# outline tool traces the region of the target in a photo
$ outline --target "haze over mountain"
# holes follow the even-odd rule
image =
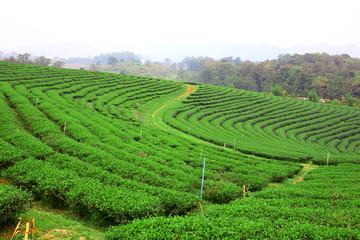
[[[289,47],[281,47],[273,45],[274,44],[265,43],[253,45],[247,44],[234,44],[208,43],[206,44],[151,44],[144,52],[145,55],[155,59],[162,60],[167,57],[175,61],[180,61],[187,56],[208,56],[217,59],[228,56],[240,57],[242,60],[261,61],[269,59],[275,59],[278,55],[288,53],[292,54],[299,53],[297,54],[312,53],[321,53],[325,52],[334,55],[349,54],[350,56],[360,58],[360,47],[353,44],[350,44],[342,46],[334,46],[324,43],[317,44],[312,46],[300,45]]]
[[[340,46],[336,46],[325,43],[320,43],[312,46],[300,45],[289,47],[281,47],[266,43],[253,45],[247,44],[234,44],[212,43],[199,44],[181,43],[169,43],[165,44],[155,43],[150,43],[143,46],[139,49],[129,46],[126,48],[106,47],[93,47],[88,45],[72,44],[58,44],[41,47],[30,47],[27,49],[22,49],[23,52],[30,52],[35,55],[44,55],[50,57],[76,57],[80,56],[83,57],[94,56],[102,53],[126,51],[132,51],[137,54],[143,55],[147,58],[156,61],[162,61],[166,58],[170,58],[173,62],[181,62],[185,57],[192,56],[206,56],[218,59],[229,56],[239,57],[243,60],[260,61],[277,58],[281,54],[287,54],[322,53],[324,52],[333,55],[349,54],[352,57],[360,58],[360,47],[354,44],[349,44]]]
[[[353,57],[360,57],[360,33],[357,29],[360,18],[357,0],[332,1],[318,0],[289,1],[283,0],[259,0],[255,1],[229,0],[218,1],[192,0],[175,1],[155,0],[123,1],[105,0],[98,2],[64,0],[55,6],[51,1],[39,0],[30,1],[22,0],[4,1],[0,10],[0,51],[21,53],[28,52],[34,55],[69,57],[86,56],[112,52],[127,51],[145,55],[152,59],[161,61],[168,57],[174,61],[179,61],[188,56],[207,56],[215,58],[230,56],[238,56],[244,60],[258,61],[275,58],[282,53],[326,52],[330,54],[348,54]]]

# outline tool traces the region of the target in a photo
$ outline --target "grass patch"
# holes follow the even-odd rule
[[[45,206],[41,203],[35,201],[34,207],[23,214],[21,214],[22,219],[22,229],[25,229],[26,222],[30,222],[31,217],[35,219],[35,227],[36,231],[35,234],[34,239],[82,239],[104,239],[105,235],[104,233],[106,229],[104,229],[92,226],[91,223],[85,222],[81,220],[73,214],[67,211],[55,209]],[[9,227],[5,229],[1,229],[0,238],[1,240],[10,239],[11,235],[15,228],[16,224],[15,223],[13,227]],[[14,239],[23,239],[24,234],[20,234]]]

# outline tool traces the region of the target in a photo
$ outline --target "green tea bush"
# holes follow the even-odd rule
[[[19,214],[24,213],[27,208],[31,206],[33,198],[29,193],[19,189],[11,185],[0,184],[0,225],[13,224],[17,219],[18,221]]]
[[[106,234],[108,239],[231,239],[358,239],[360,235],[359,225],[360,221],[358,212],[359,204],[359,174],[360,168],[358,164],[346,165],[341,164],[337,166],[320,167],[306,175],[304,181],[296,184],[288,183],[279,187],[267,188],[263,191],[254,193],[249,197],[238,199],[227,204],[208,207],[204,206],[204,212],[183,217],[166,218],[162,217],[134,221],[129,224],[110,227]]]
[[[219,204],[227,203],[235,199],[240,197],[242,193],[242,188],[232,183],[226,182],[215,181],[211,180],[207,180],[204,187],[205,191],[204,192],[204,199],[209,200],[215,203],[221,203]]]
[[[22,150],[2,140],[0,140],[0,170],[3,169],[4,169],[12,165],[17,161],[22,159],[27,155]]]

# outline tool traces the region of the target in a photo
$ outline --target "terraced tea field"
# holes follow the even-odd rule
[[[191,135],[220,146],[226,146],[245,153],[274,159],[296,161],[312,161],[319,164],[324,164],[329,154],[329,162],[335,164],[341,162],[358,162],[360,150],[360,110],[353,108],[348,108],[302,101],[271,96],[270,95],[211,86],[201,85],[198,90],[175,108],[168,110],[164,118],[167,123],[183,132],[188,132],[191,128]]]
[[[315,163],[325,164],[328,155],[330,164],[353,163],[352,168],[358,169],[360,136],[359,131],[360,113],[358,109],[303,102],[295,100],[273,97],[269,95],[203,85],[198,86],[163,80],[80,70],[60,69],[0,62],[0,166],[1,176],[8,182],[32,194],[36,200],[46,201],[54,207],[66,208],[103,226],[118,225],[125,227],[135,219],[164,219],[176,215],[179,221],[189,221],[182,217],[198,209],[203,159],[207,158],[204,198],[206,204],[223,204],[236,200],[232,206],[245,195],[261,190],[271,182],[281,182],[298,173],[302,167],[301,163],[311,160]],[[119,232],[115,230],[108,234],[116,239]]]
[[[213,206],[205,209],[203,213],[193,214],[183,217],[167,218],[163,217],[133,221],[131,224],[111,228],[107,233],[107,239],[176,239],[176,235],[181,239],[360,239],[360,218],[358,212],[360,205],[360,193],[359,189],[360,173],[359,165],[351,164],[342,164],[337,166],[320,167],[310,172],[305,176],[305,180],[296,184],[286,183],[279,187],[267,188],[263,192],[252,193],[250,197],[236,200],[229,204]]]

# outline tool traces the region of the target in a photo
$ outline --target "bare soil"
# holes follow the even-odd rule
[[[304,178],[306,174],[307,174],[311,171],[317,168],[318,167],[311,164],[313,163],[309,163],[305,164],[300,164],[304,166],[303,168],[297,177],[298,178],[295,178],[292,182],[293,184],[297,184],[296,183],[304,181]]]

